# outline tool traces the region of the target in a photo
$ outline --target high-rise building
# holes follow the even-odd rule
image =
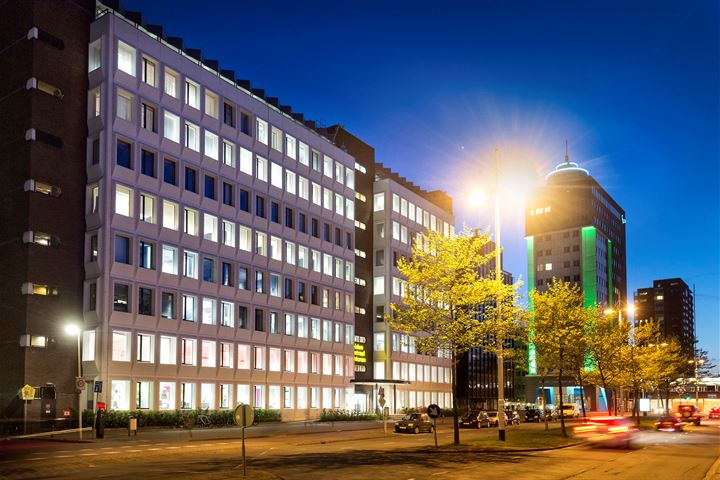
[[[6,270],[1,287],[2,354],[6,373],[2,378],[3,408],[15,405],[17,389],[26,383],[39,387],[49,381],[57,385],[58,407],[77,405],[75,339],[64,336],[63,325],[72,322],[81,326],[83,376],[88,383],[104,382],[100,398],[112,409],[230,408],[239,402],[281,410],[284,419],[314,418],[325,408],[346,408],[352,405],[355,273],[355,159],[319,133],[312,122],[202,55],[201,51],[184,47],[182,39],[166,36],[161,27],[143,24],[141,15],[99,3],[73,2],[82,8],[70,8],[63,2],[26,2],[4,4],[1,17],[10,20],[2,35],[2,73],[3,95],[9,95],[2,109],[2,184],[7,195],[0,251]],[[81,396],[91,408],[95,399],[90,388]]]
[[[627,282],[626,269],[625,212],[620,206],[585,169],[570,161],[566,151],[565,161],[546,175],[546,184],[536,190],[526,203],[526,233],[528,264],[528,288],[542,291],[555,279],[579,285],[583,292],[586,306],[598,304],[612,307],[625,308],[627,304],[626,289]],[[534,401],[538,393],[533,385],[533,377],[536,373],[534,348],[531,343],[528,348],[530,358],[526,389],[528,399]],[[579,394],[579,387],[568,387],[563,397],[572,400]],[[603,406],[606,399],[596,397]],[[590,398],[592,408],[598,405]]]
[[[654,280],[652,287],[638,289],[634,294],[635,320],[636,325],[649,321],[654,322],[658,325],[662,335],[669,337],[675,337],[679,342],[686,357],[690,359],[694,358],[695,339],[694,298],[692,290],[680,277],[660,280]]]
[[[442,191],[427,192],[376,161],[374,149],[341,127],[335,126],[327,129],[326,135],[356,158],[356,261],[356,324],[355,364],[356,406],[361,409],[376,409],[381,396],[392,414],[406,408],[417,408],[433,403],[449,408],[452,404],[451,360],[441,352],[435,355],[420,354],[415,350],[414,336],[392,330],[386,321],[392,303],[401,302],[405,284],[395,265],[401,257],[410,257],[413,243],[421,232],[432,230],[448,236],[455,232],[451,198]]]

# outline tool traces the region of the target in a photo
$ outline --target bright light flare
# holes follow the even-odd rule
[[[483,204],[487,202],[489,198],[488,194],[486,192],[479,190],[469,192],[466,196],[468,204],[475,206]]]
[[[74,324],[69,324],[65,326],[65,333],[69,335],[76,336],[80,335],[80,328],[78,325]]]

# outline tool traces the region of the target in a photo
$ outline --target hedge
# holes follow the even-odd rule
[[[323,409],[319,420],[322,422],[343,421],[354,421],[373,420],[377,419],[377,415],[371,412],[362,412],[353,410],[331,409]]]
[[[127,428],[129,418],[138,418],[138,427],[162,426],[167,427],[182,427],[189,423],[198,426],[197,415],[206,414],[212,426],[230,426],[234,425],[232,409],[222,410],[214,410],[196,409],[192,410],[158,411],[146,410],[127,411],[117,410],[110,410],[105,413],[105,428]],[[276,422],[282,420],[280,410],[274,409],[264,409],[256,408],[255,413],[256,422]],[[83,418],[92,418],[92,412],[86,411]]]

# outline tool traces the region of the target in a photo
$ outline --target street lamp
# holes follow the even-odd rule
[[[81,347],[81,330],[79,326],[75,324],[69,324],[65,326],[66,334],[77,337],[77,347],[78,369],[77,377],[82,378]],[[78,398],[78,428],[80,441],[82,439],[82,395],[83,391],[79,389]]]
[[[603,312],[607,316],[613,315],[617,312],[617,317],[618,325],[622,325],[623,322],[622,317],[622,313],[624,309],[625,310],[627,314],[626,318],[629,322],[629,318],[634,312],[635,308],[632,303],[627,305],[625,309],[620,307],[620,303],[619,301],[616,308],[607,307]],[[623,412],[624,414],[625,408],[625,402],[623,388],[620,386],[619,395]],[[615,402],[615,413],[617,416],[617,402]],[[631,349],[631,355],[633,355],[633,349]]]
[[[690,364],[694,364],[695,389],[695,399],[696,405],[699,409],[699,386],[698,382],[699,368],[700,365],[704,364],[705,359],[696,359],[687,361]]]
[[[501,256],[500,241],[500,171],[499,150],[496,148],[494,152],[495,162],[495,178],[496,182],[495,197],[495,273],[497,284],[497,289],[496,306],[498,326],[497,338],[498,402],[498,432],[500,441],[505,441],[505,406],[504,389],[505,385],[504,374],[504,362],[503,345],[504,339],[502,334],[501,291],[500,286],[502,282]]]

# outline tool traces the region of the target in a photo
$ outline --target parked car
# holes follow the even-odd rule
[[[626,417],[593,417],[585,420],[579,425],[574,428],[575,437],[582,438],[591,443],[602,446],[631,448],[632,444],[632,438],[637,429],[632,423],[630,418]]]
[[[517,411],[511,411],[509,410],[505,412],[507,420],[507,424],[510,425],[519,425],[520,423],[520,417]]]
[[[427,414],[413,413],[407,414],[400,420],[395,423],[395,432],[399,433],[404,432],[417,434],[421,432],[426,432],[433,433],[433,425],[428,415]]]
[[[565,418],[580,418],[580,410],[577,404],[573,403],[568,404],[562,404],[562,416]]]
[[[526,409],[524,412],[524,422],[541,422],[542,420],[542,415],[539,409]]]
[[[701,422],[701,415],[698,410],[697,406],[690,404],[682,404],[678,406],[678,410],[676,411],[675,416],[682,419],[684,422],[688,423],[693,422],[697,427]]]
[[[666,416],[658,419],[655,423],[656,430],[663,431],[682,431],[684,426],[687,424],[680,419],[680,418],[672,416]]]
[[[714,407],[710,409],[708,416],[709,419],[715,419],[720,418],[720,407]]]
[[[459,426],[461,428],[475,428],[488,427],[490,422],[487,413],[483,411],[470,411],[469,413],[461,418]]]
[[[494,427],[500,426],[499,425],[499,421],[498,412],[496,411],[489,411],[491,412],[487,412],[488,420],[488,425]],[[508,423],[508,419],[507,415],[503,412],[505,422],[506,426]]]

